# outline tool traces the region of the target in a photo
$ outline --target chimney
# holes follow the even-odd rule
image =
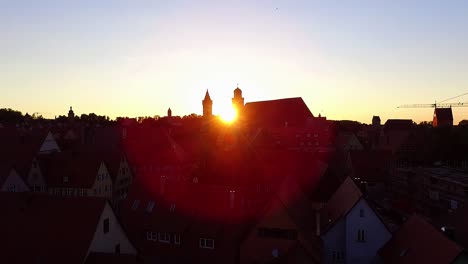
[[[165,192],[166,182],[166,176],[162,175],[160,178],[160,195],[163,196],[164,196]]]
[[[230,208],[233,209],[234,209],[235,203],[235,190],[230,190],[229,193]]]
[[[316,236],[320,236],[321,230],[320,225],[321,227],[320,218],[320,209],[316,209],[315,213],[316,221]]]

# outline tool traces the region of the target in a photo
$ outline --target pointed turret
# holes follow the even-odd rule
[[[208,88],[205,95],[205,97],[202,102],[203,108],[203,116],[208,117],[212,116],[212,106],[213,102],[210,97],[208,90]]]

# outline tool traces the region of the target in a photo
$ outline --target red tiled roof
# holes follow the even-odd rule
[[[383,260],[383,263],[403,263],[452,263],[458,255],[462,252],[462,248],[447,238],[439,231],[432,226],[417,215],[413,215],[408,219],[385,245],[381,249],[379,253]]]
[[[12,193],[0,193],[0,210],[2,214],[0,221],[2,253],[2,262],[11,263],[83,263],[97,226],[100,217],[106,203],[104,199],[90,198],[60,198],[43,195],[39,195]]]

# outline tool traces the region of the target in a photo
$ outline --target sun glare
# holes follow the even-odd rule
[[[235,120],[237,116],[237,112],[236,111],[232,106],[228,106],[220,112],[220,118],[223,122],[227,123],[231,123]]]

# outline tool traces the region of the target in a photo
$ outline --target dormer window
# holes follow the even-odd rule
[[[146,212],[151,213],[154,207],[155,203],[154,201],[149,201],[146,209]]]
[[[132,210],[136,210],[138,208],[140,201],[141,200],[134,200],[132,207]]]
[[[170,206],[170,209],[169,207],[170,212],[174,212],[176,207],[176,204],[172,203]]]

